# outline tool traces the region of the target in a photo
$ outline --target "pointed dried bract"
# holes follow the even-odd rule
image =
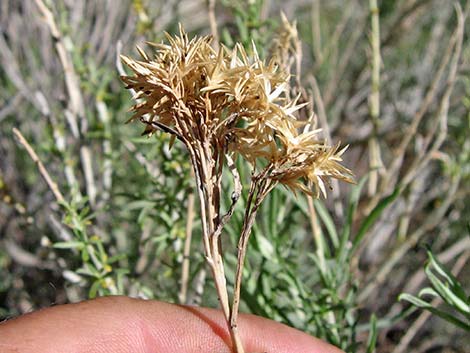
[[[289,71],[293,64],[296,56],[299,49],[300,43],[298,36],[297,26],[297,22],[290,23],[285,14],[281,10],[281,22],[280,26],[275,34],[270,50],[271,56],[276,59],[279,64],[284,70]]]

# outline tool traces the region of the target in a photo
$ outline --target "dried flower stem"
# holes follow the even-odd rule
[[[241,234],[239,240],[238,246],[237,265],[235,282],[233,300],[231,309],[230,324],[230,330],[238,334],[238,317],[240,300],[241,284],[243,275],[243,271],[247,248],[248,243],[252,228],[254,224],[257,212],[262,202],[269,193],[277,184],[277,182],[271,179],[266,178],[269,169],[267,167],[259,174],[252,177],[252,181],[250,187]]]
[[[192,232],[194,216],[194,207],[195,199],[192,189],[188,195],[187,202],[187,209],[186,230],[184,246],[183,254],[183,258],[181,280],[179,297],[179,301],[183,304],[187,302],[187,297],[189,277],[190,263],[190,255],[192,236]]]
[[[211,270],[220,304],[229,329],[234,351],[238,353],[244,352],[237,326],[242,274],[249,237],[259,206],[274,186],[280,183],[294,191],[298,190],[313,195],[325,194],[330,177],[353,183],[351,172],[340,164],[344,150],[316,139],[317,130],[300,133],[298,129],[300,123],[293,114],[306,104],[298,104],[299,96],[291,100],[288,88],[289,74],[279,69],[273,60],[265,64],[256,53],[250,58],[243,47],[239,44],[231,51],[226,48],[215,50],[211,45],[211,37],[206,37],[190,39],[180,26],[180,35],[175,37],[167,35],[168,44],[153,44],[157,48],[155,57],[151,60],[144,51],[137,49],[144,61],[138,61],[125,57],[120,57],[134,72],[134,76],[121,76],[127,88],[134,91],[137,102],[133,108],[134,114],[130,121],[139,119],[147,125],[144,133],[151,134],[157,130],[169,133],[182,142],[187,148],[193,168],[199,197],[203,244],[206,260]],[[233,302],[230,307],[220,239],[224,225],[229,221],[242,190],[240,178],[232,157],[239,155],[252,165],[253,174],[238,250],[238,259]],[[225,215],[221,215],[221,198],[223,169],[227,165],[233,177],[234,188],[229,209]],[[255,167],[266,166],[260,170]]]
[[[53,193],[55,198],[58,203],[63,203],[65,199],[64,198],[57,185],[52,179],[50,175],[34,150],[18,129],[13,128],[13,132],[18,139],[21,145],[24,147],[31,158],[36,164],[41,175],[43,177],[50,189]]]
[[[196,180],[200,203],[200,207],[203,236],[203,240],[206,259],[212,273],[217,293],[224,316],[229,325],[230,319],[230,307],[223,261],[220,244],[220,236],[222,228],[219,218],[220,202],[220,182],[222,170],[220,166],[215,165],[209,168],[207,160],[222,160],[208,155],[210,149],[202,147],[204,144],[196,143],[186,145],[190,154]],[[231,329],[228,325],[234,347],[235,352],[240,353],[244,352],[238,332]],[[227,222],[233,211],[234,203],[226,218],[224,216],[224,222]],[[235,182],[237,189],[239,183]],[[221,153],[217,151],[213,154]],[[202,156],[206,158],[198,158]]]

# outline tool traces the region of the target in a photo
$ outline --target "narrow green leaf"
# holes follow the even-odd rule
[[[248,31],[241,19],[240,17],[236,16],[235,19],[236,24],[239,31],[239,34],[242,42],[245,42],[249,40],[249,36]]]
[[[470,325],[460,320],[453,315],[435,308],[432,305],[425,301],[409,294],[404,293],[399,296],[399,300],[405,300],[409,302],[413,305],[419,308],[427,310],[451,323],[468,331],[470,331]]]
[[[325,206],[324,203],[319,200],[314,200],[314,206],[318,214],[328,233],[333,245],[335,249],[337,249],[339,245],[339,239],[335,224],[328,210]]]
[[[346,217],[346,222],[343,228],[337,258],[339,262],[344,262],[346,258],[348,241],[350,239],[350,235],[357,207],[360,197],[361,191],[365,184],[368,178],[369,174],[367,174],[363,177],[362,177],[358,184],[352,188],[351,194],[348,205],[348,209]]]
[[[428,250],[429,264],[429,273],[433,268],[439,274],[446,279],[455,295],[456,295],[463,301],[467,302],[467,296],[464,290],[459,282],[455,276],[441,264],[430,250]],[[425,267],[425,272],[427,271],[427,267]]]
[[[467,315],[470,315],[470,306],[466,303],[466,299],[462,300],[459,296],[455,294],[453,290],[447,285],[442,282],[430,271],[428,267],[426,269],[426,274],[430,281],[431,281],[432,285],[435,290],[444,301],[457,310]]]
[[[82,250],[81,253],[82,262],[86,264],[90,259],[90,255],[86,246],[85,246],[80,250]]]
[[[84,249],[82,248],[86,245],[82,242],[80,241],[69,241],[65,242],[57,242],[53,244],[53,248],[60,249]]]
[[[422,289],[421,289],[418,295],[420,297],[428,295],[434,297],[439,297],[439,295],[434,289],[427,287]]]
[[[142,200],[137,200],[139,201],[135,201],[127,203],[123,208],[124,210],[129,211],[146,208],[154,208],[156,205],[156,203],[152,201]]]
[[[99,272],[93,267],[88,264],[85,264],[85,266],[75,271],[78,274],[96,278],[99,278],[100,276]]]
[[[270,194],[270,198],[269,202],[265,203],[264,207],[268,208],[268,216],[269,222],[267,225],[271,236],[276,236],[277,234],[277,215],[279,211],[280,205],[279,201],[280,197],[280,195],[278,191],[277,190],[273,190]]]
[[[399,295],[398,300],[400,301],[404,300],[409,302],[414,305],[420,308],[431,306],[427,302],[421,299],[410,294],[404,293],[403,293]]]
[[[99,280],[95,280],[90,288],[88,295],[90,299],[92,299],[96,297],[98,291],[101,286],[101,280],[97,279]]]
[[[108,264],[112,264],[116,262],[126,258],[126,254],[122,253],[116,255],[109,257],[109,258],[107,262]]]
[[[258,244],[259,250],[263,257],[270,260],[275,260],[275,257],[273,257],[274,252],[274,248],[272,244],[267,238],[260,234],[259,233],[256,237],[256,241]]]
[[[370,323],[370,327],[367,345],[367,353],[371,353],[375,352],[377,337],[377,319],[374,313],[371,316]]]
[[[399,184],[392,193],[386,197],[382,199],[365,219],[361,224],[357,233],[353,241],[352,251],[356,250],[360,244],[365,235],[368,230],[381,215],[386,208],[388,206],[400,195],[402,190]]]
[[[417,310],[416,306],[411,306],[406,309],[401,311],[397,314],[390,317],[384,317],[377,320],[377,329],[387,328],[392,326],[402,321]],[[365,332],[370,330],[370,326],[367,322],[363,324],[360,324],[356,326],[357,333]]]
[[[116,275],[116,286],[119,292],[119,294],[125,294],[124,280],[123,282],[123,280],[126,275],[130,273],[131,272],[127,269],[118,269],[115,271]]]

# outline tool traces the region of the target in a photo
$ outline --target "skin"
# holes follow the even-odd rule
[[[6,353],[53,352],[69,353],[76,352],[99,353],[145,353],[230,353],[229,336],[221,312],[213,309],[175,305],[156,301],[146,301],[116,296],[105,297],[74,304],[60,305],[27,314],[0,324],[0,351]],[[246,352],[253,353],[341,353],[342,351],[302,332],[276,322],[252,315],[241,314],[239,318],[239,325]]]

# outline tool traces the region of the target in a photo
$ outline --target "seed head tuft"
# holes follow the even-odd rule
[[[122,60],[134,73],[130,76],[121,76],[126,88],[134,90],[137,103],[132,107],[133,115],[129,121],[138,119],[147,125],[144,133],[151,134],[159,129],[172,134],[187,146],[204,146],[205,156],[193,155],[196,160],[203,158],[216,161],[227,153],[239,154],[255,168],[263,168],[265,177],[283,184],[295,192],[299,190],[318,197],[321,192],[326,198],[326,189],[330,177],[353,183],[352,172],[340,164],[342,155],[346,148],[340,149],[339,144],[333,147],[318,139],[319,130],[299,132],[299,127],[303,125],[296,117],[296,112],[305,105],[298,103],[298,99],[289,99],[289,74],[281,70],[274,60],[266,62],[260,59],[253,44],[253,55],[249,56],[239,43],[231,50],[223,46],[217,51],[212,48],[210,36],[189,38],[181,26],[178,36],[166,35],[167,41],[161,44],[149,43],[155,50],[152,57],[138,47],[141,60],[135,60],[122,55]]]

